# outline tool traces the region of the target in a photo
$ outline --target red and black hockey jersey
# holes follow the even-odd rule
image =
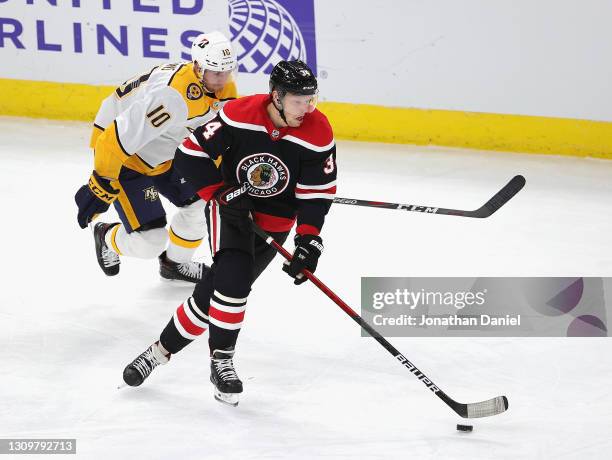
[[[228,102],[214,119],[196,129],[178,148],[175,157],[175,165],[187,180],[197,189],[200,196],[207,202],[223,183],[238,185],[248,183],[249,194],[253,200],[255,208],[253,215],[254,221],[266,231],[277,232],[289,231],[297,218],[297,232],[301,234],[319,234],[336,192],[336,150],[332,129],[326,117],[318,109],[306,115],[301,126],[297,128],[288,127],[277,129],[273,124],[266,109],[271,97],[266,94],[258,94]],[[222,160],[217,168],[215,162],[220,156]]]

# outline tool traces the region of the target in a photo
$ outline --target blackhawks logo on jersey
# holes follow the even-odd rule
[[[262,153],[251,155],[241,160],[237,166],[236,173],[238,179],[240,183],[249,182],[249,194],[258,197],[270,197],[275,196],[283,192],[287,187],[289,180],[289,171],[287,167],[280,159],[273,155],[268,153]]]

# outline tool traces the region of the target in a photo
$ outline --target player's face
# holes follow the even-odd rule
[[[302,123],[305,115],[314,111],[317,103],[317,95],[298,95],[287,93],[284,97],[282,101],[285,117],[289,126],[294,127],[299,127]]]
[[[227,83],[233,71],[225,71],[223,72],[207,70],[204,73],[203,81],[204,85],[208,90],[213,92],[220,91]]]

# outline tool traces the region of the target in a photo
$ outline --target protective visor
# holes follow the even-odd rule
[[[310,113],[314,111],[318,103],[318,91],[313,95],[302,95],[287,93],[282,99],[283,109],[287,112],[293,114]]]

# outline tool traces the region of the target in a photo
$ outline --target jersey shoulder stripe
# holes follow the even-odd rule
[[[192,119],[206,115],[210,108],[210,99],[206,96],[200,83],[193,71],[193,63],[181,64],[179,68],[175,71],[168,81],[167,86],[178,92],[186,106],[188,113],[187,118]]]
[[[250,130],[254,131],[267,132],[266,127],[260,124],[243,122],[237,121],[231,118],[227,115],[225,111],[226,107],[224,107],[219,113],[220,118],[228,125],[237,128]]]
[[[246,96],[226,103],[221,111],[224,121],[231,125],[259,131],[266,131],[266,127],[270,122],[269,117],[266,110],[266,106],[268,102],[269,96],[264,94],[258,94],[250,96]]]
[[[316,152],[324,152],[329,150],[334,147],[335,142],[331,126],[326,116],[316,108],[313,112],[306,115],[302,124],[299,128],[290,128],[283,139],[296,143]]]
[[[270,101],[270,96],[266,94],[257,94],[244,97],[228,102],[220,113],[222,118],[227,124],[240,128],[266,132],[270,131],[272,124],[266,108]],[[295,143],[315,152],[324,152],[330,150],[335,144],[332,128],[324,114],[315,109],[312,113],[306,115],[301,126],[296,128],[281,128],[281,138],[287,141]]]
[[[317,145],[307,141],[303,137],[307,136],[299,136],[301,137],[290,135],[285,135],[282,139],[295,143],[315,152],[325,152],[331,149],[335,144],[335,140],[332,138],[328,145]]]
[[[168,86],[173,86],[172,84],[176,76],[184,73],[185,64],[180,64],[179,66],[170,77],[168,82]],[[161,68],[163,71],[165,67],[174,66],[177,64],[168,64],[168,65]]]
[[[210,111],[211,110],[209,106],[208,109],[203,113],[198,114],[191,116],[191,114],[188,115],[188,120],[194,120],[192,119],[203,117],[207,115]]]

